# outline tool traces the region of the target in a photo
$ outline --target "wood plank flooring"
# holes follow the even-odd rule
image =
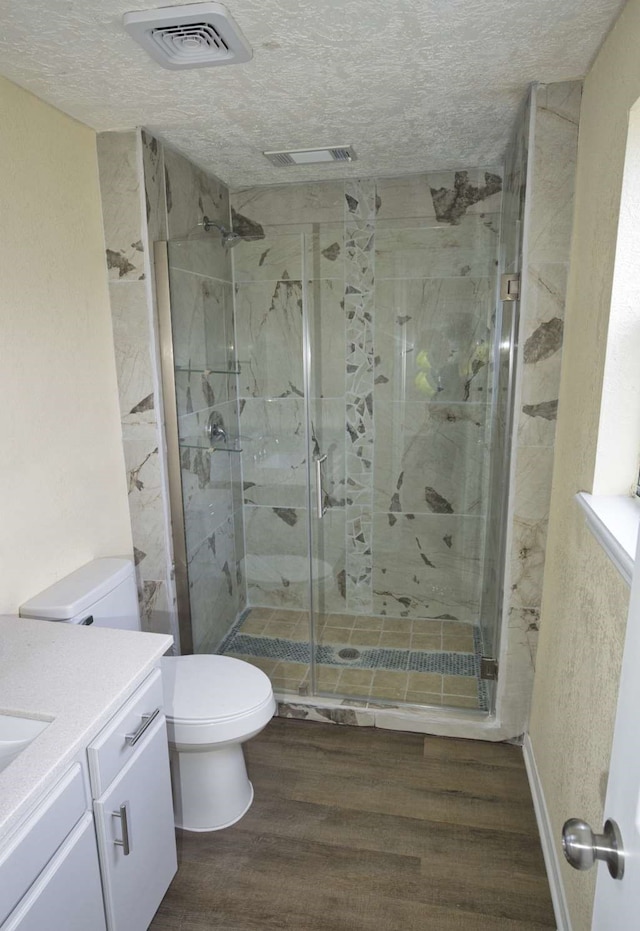
[[[556,927],[521,750],[511,746],[275,718],[263,733],[245,745],[248,769],[255,789],[255,803],[243,820],[225,831],[203,834],[179,832],[179,870],[153,922],[152,931],[432,931],[535,931]]]

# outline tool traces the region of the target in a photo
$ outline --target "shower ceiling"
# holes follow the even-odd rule
[[[530,81],[553,82],[582,77],[623,4],[622,0],[449,0],[228,0],[227,5],[254,52],[252,61],[227,68],[168,72],[152,61],[126,33],[121,21],[124,12],[178,4],[145,0],[0,0],[0,69],[5,76],[100,132],[144,125],[233,187],[349,176],[387,176],[462,165],[500,163],[519,103]],[[337,139],[349,139],[359,155],[356,165],[294,166],[284,172],[264,159],[263,150],[319,147]]]

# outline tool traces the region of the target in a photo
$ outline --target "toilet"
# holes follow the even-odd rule
[[[275,714],[276,706],[270,680],[262,671],[247,663],[230,657],[205,654],[162,658],[162,669],[174,797],[175,825],[189,831],[212,831],[231,826],[247,812],[253,801],[253,788],[247,776],[242,744],[258,734]]]
[[[253,788],[247,776],[242,744],[260,732],[275,713],[276,706],[270,681],[262,671],[247,663],[230,657],[204,654],[162,658],[161,662],[173,787],[175,826],[191,831],[216,831],[234,824],[247,812],[253,802]],[[111,557],[95,560],[81,567],[23,604],[19,611],[21,617],[128,630],[141,630],[134,567],[130,559]]]

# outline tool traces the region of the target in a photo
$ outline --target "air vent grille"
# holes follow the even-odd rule
[[[290,165],[295,164],[294,160],[290,154],[285,152],[275,152],[268,155],[267,156],[274,164],[282,167]]]
[[[319,148],[298,150],[267,151],[263,153],[275,166],[284,167],[292,165],[303,165],[338,162],[347,163],[354,161],[356,156],[353,146],[335,146]]]
[[[335,161],[351,161],[354,159],[354,155],[351,149],[347,147],[348,148],[335,148],[330,150],[332,156]]]
[[[159,47],[161,52],[172,59],[176,63],[195,63],[199,61],[210,62],[212,57],[221,58],[228,58],[232,55],[227,44],[219,33],[211,24],[205,22],[158,28],[151,30],[151,36],[153,40]]]
[[[162,67],[174,70],[228,64],[247,61],[252,57],[251,49],[225,7],[215,2],[205,2],[125,14],[123,22],[126,29]]]

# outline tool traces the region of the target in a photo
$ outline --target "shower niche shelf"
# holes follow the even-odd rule
[[[176,374],[202,374],[206,375],[210,374],[241,375],[241,366],[246,363],[239,361],[226,365],[201,367],[189,365],[190,366],[175,366],[174,370]]]
[[[195,436],[179,438],[179,449],[195,449],[211,453],[216,452],[242,453],[242,448],[241,443],[247,437],[231,437],[225,442],[212,444],[207,437]]]

